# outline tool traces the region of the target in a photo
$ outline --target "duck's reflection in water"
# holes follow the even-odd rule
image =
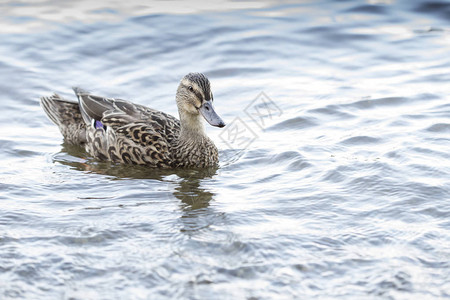
[[[218,167],[213,167],[202,169],[152,169],[144,166],[116,164],[116,163],[98,161],[90,157],[81,147],[69,145],[64,143],[60,152],[53,155],[53,160],[59,163],[69,166],[73,169],[81,171],[111,176],[111,180],[142,179],[151,179],[161,181],[161,184],[165,184],[170,194],[183,202],[182,207],[184,211],[191,211],[207,207],[214,195],[202,182],[217,174]]]
[[[214,195],[210,190],[201,183],[206,179],[213,177],[217,172],[217,167],[213,167],[215,168],[199,169],[179,170],[175,173],[180,177],[180,181],[173,191],[173,195],[187,205],[185,208],[186,209],[194,210],[207,207]]]

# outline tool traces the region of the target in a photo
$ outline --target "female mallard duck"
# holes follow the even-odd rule
[[[50,97],[41,97],[41,104],[48,117],[58,126],[67,143],[85,146],[86,151],[98,159],[116,162],[147,165],[151,167],[164,168],[193,167],[207,167],[216,165],[218,161],[218,151],[215,145],[206,135],[200,115],[212,126],[222,127],[226,125],[213,109],[213,97],[207,77],[200,73],[189,73],[181,81],[177,90],[176,97],[180,120],[166,113],[120,99],[114,99],[95,96],[79,88],[73,88],[78,98],[78,103],[66,100],[56,94]]]

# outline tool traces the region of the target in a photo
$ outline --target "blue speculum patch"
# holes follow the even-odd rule
[[[99,121],[95,120],[95,124],[94,124],[96,129],[100,129],[104,128],[104,125]]]

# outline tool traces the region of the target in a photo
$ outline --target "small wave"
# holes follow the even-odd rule
[[[425,2],[418,5],[416,7],[414,10],[419,13],[426,14],[431,14],[438,17],[448,20],[450,19],[450,3],[447,1],[428,1],[430,2]]]
[[[368,136],[355,136],[344,140],[340,142],[340,144],[351,145],[357,145],[374,144],[379,143],[381,140],[378,138],[376,138]]]
[[[288,119],[271,126],[266,129],[266,130],[270,131],[274,130],[275,131],[281,130],[298,129],[306,128],[316,126],[317,124],[316,120],[314,118],[308,117],[293,117],[295,118]]]
[[[437,123],[425,129],[425,130],[430,132],[445,133],[450,133],[450,124],[446,123]]]
[[[380,14],[388,14],[389,12],[388,8],[386,6],[380,5],[358,5],[360,6],[353,7],[347,10],[346,12],[357,13],[361,13]]]
[[[406,98],[402,97],[385,97],[387,98],[367,99],[359,100],[355,102],[348,104],[347,104],[343,106],[354,107],[360,109],[369,109],[376,108],[382,106],[395,106],[403,104],[410,101]]]

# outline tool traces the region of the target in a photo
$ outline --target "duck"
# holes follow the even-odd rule
[[[178,86],[175,99],[178,109],[179,119],[167,113],[122,99],[108,98],[94,95],[78,87],[73,88],[78,101],[67,100],[55,93],[51,96],[40,98],[41,106],[51,121],[57,125],[66,143],[83,147],[93,157],[100,160],[126,164],[145,165],[152,168],[205,168],[217,166],[219,161],[218,150],[213,142],[204,131],[203,118],[212,126],[221,128],[225,126],[224,122],[216,112],[213,106],[213,96],[209,79],[203,73],[189,73],[182,78]]]

